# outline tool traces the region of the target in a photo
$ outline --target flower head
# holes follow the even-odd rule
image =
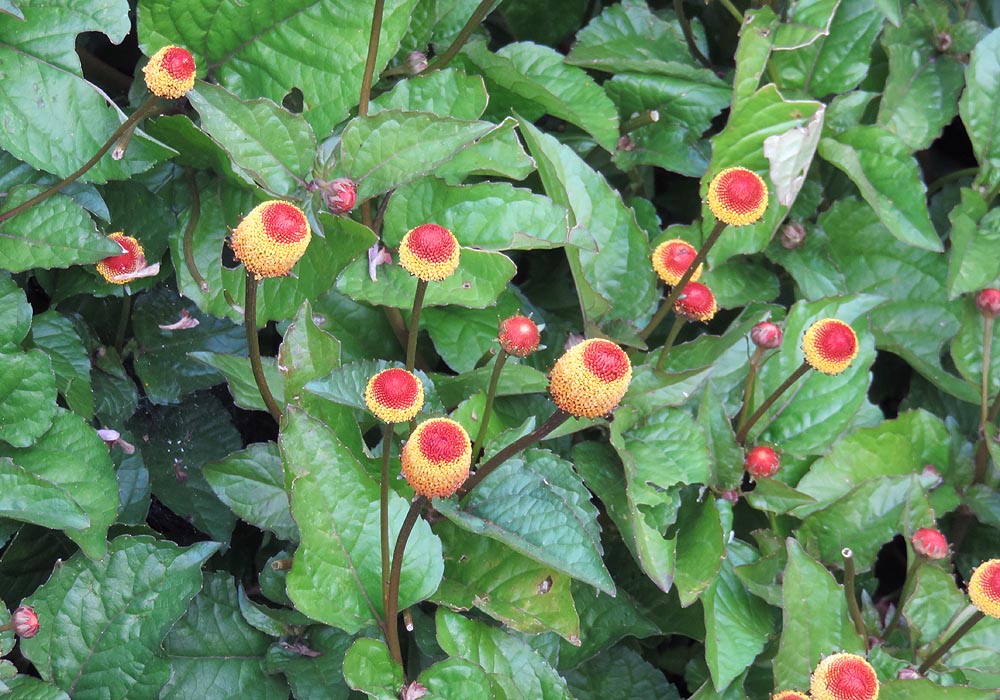
[[[992,288],[988,288],[980,291],[976,297],[976,305],[984,317],[991,318],[995,318],[1000,315],[1000,289]]]
[[[122,252],[117,255],[107,257],[99,261],[96,266],[99,273],[110,283],[122,285],[139,276],[146,276],[141,274],[147,267],[143,248],[137,239],[126,235],[122,232],[115,232],[107,237],[119,244]]]
[[[780,467],[780,457],[774,449],[765,445],[761,445],[754,447],[748,451],[745,457],[745,469],[755,479],[771,477],[779,471]]]
[[[499,327],[498,339],[503,350],[509,354],[519,357],[526,357],[538,349],[540,338],[539,328],[532,319],[523,315],[514,315],[503,320]]]
[[[742,167],[732,167],[719,172],[711,181],[708,192],[708,204],[715,218],[731,226],[741,226],[754,223],[760,219],[767,208],[768,200],[768,189],[763,179],[754,172]]]
[[[920,528],[911,536],[911,542],[915,551],[919,554],[930,559],[940,560],[948,556],[948,543],[945,537],[939,530],[931,528]]]
[[[38,617],[34,609],[28,606],[20,606],[14,612],[11,619],[15,633],[22,638],[30,638],[35,636],[39,630],[39,622]]]
[[[835,319],[823,319],[812,324],[804,334],[802,346],[806,362],[813,368],[823,373],[831,375],[839,374],[847,369],[858,353],[858,343],[856,335],[850,325]]]
[[[601,339],[589,339],[571,347],[557,360],[550,373],[550,392],[553,400],[560,409],[574,416],[593,418],[610,413],[619,403],[627,390],[632,374],[631,363],[626,353],[615,343]]]
[[[195,61],[191,53],[183,48],[171,45],[162,48],[153,55],[143,70],[147,87],[155,96],[171,99],[181,98],[194,86],[196,69]]]
[[[698,282],[690,282],[685,285],[674,306],[675,313],[689,319],[704,322],[711,320],[717,312],[718,308],[714,295],[706,285]]]
[[[677,284],[698,253],[692,245],[680,239],[672,239],[659,244],[655,249],[652,255],[652,264],[655,271],[665,284],[673,286]],[[700,264],[691,276],[690,281],[698,280],[704,266]]]
[[[879,682],[874,669],[865,659],[858,655],[846,653],[838,653],[825,658],[817,665],[811,677],[810,692],[813,700],[877,700],[879,692]]]
[[[401,456],[402,474],[418,496],[447,498],[455,493],[468,476],[471,463],[471,441],[465,429],[456,421],[446,418],[432,418],[421,423],[416,427],[403,447]]]
[[[287,274],[304,253],[311,239],[310,226],[303,212],[293,204],[277,200],[270,200],[259,205],[244,217],[232,234],[231,243],[235,255],[257,278],[282,276]]]
[[[1000,559],[993,559],[983,563],[974,570],[968,584],[968,591],[971,602],[986,615],[996,618],[1000,618]]]
[[[768,321],[764,321],[753,326],[750,333],[751,339],[757,347],[768,349],[775,349],[781,346],[783,338],[783,330],[777,325]]]
[[[402,238],[399,250],[400,264],[411,274],[424,281],[443,281],[457,269],[460,255],[460,247],[456,238],[448,229],[434,224],[423,224],[412,229]]]
[[[379,372],[370,378],[365,391],[366,405],[375,416],[386,423],[404,423],[414,418],[421,409],[424,402],[424,393],[423,386],[419,379],[409,371],[399,368],[391,368]]]
[[[784,690],[776,693],[771,696],[771,700],[809,700],[808,695],[799,691],[791,690]]]
[[[323,193],[324,200],[330,212],[334,214],[343,214],[351,211],[356,203],[357,192],[355,183],[348,178],[338,178],[328,182],[323,182],[319,186]]]

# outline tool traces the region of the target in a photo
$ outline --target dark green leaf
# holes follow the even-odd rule
[[[31,345],[44,351],[50,358],[55,376],[57,389],[63,396],[70,409],[87,419],[93,418],[94,402],[91,379],[91,363],[89,355],[72,321],[67,317],[53,310],[49,310],[32,318],[31,337]]]
[[[948,214],[952,226],[950,237],[951,245],[948,267],[948,293],[950,298],[1000,284],[1000,215],[988,211],[988,206],[981,192],[970,188],[961,188],[961,202]]]
[[[392,658],[384,641],[368,638],[360,638],[348,649],[344,658],[343,674],[347,683],[352,689],[363,692],[374,700],[395,700],[404,682],[402,670]]]
[[[434,381],[442,400],[446,406],[454,406],[471,394],[477,391],[486,391],[493,368],[493,361],[487,366],[455,376],[435,375]],[[497,387],[497,396],[504,396],[546,392],[548,387],[548,378],[546,374],[526,365],[509,362],[503,368]]]
[[[9,346],[17,346],[26,337],[32,324],[32,309],[20,287],[12,279],[10,273],[5,270],[0,272],[0,346],[10,350]]]
[[[364,396],[368,381],[374,374],[394,365],[384,361],[373,362],[369,360],[342,366],[334,369],[326,376],[309,382],[306,386],[306,391],[317,395],[338,404],[362,410],[368,410]],[[423,411],[427,413],[445,413],[444,408],[437,396],[434,385],[423,371],[415,370],[415,375],[423,382],[425,403]]]
[[[674,584],[677,589],[682,607],[686,607],[694,603],[714,581],[726,556],[725,536],[719,510],[721,504],[706,494],[701,502],[685,503],[680,509],[677,519],[677,540]]]
[[[521,311],[521,301],[513,292],[506,290],[497,299],[496,306],[483,309],[445,308],[429,308],[422,312],[421,321],[428,332],[439,355],[455,372],[471,372],[487,353],[498,348],[497,339],[500,321]],[[542,320],[536,316],[532,320],[541,325]]]
[[[981,387],[984,359],[984,318],[970,298],[962,300],[962,321],[960,330],[951,343],[951,356],[959,373],[976,387]],[[988,394],[995,397],[1000,390],[1000,352],[991,352]],[[1000,349],[1000,323],[993,323],[992,349]]]
[[[239,407],[249,410],[268,411],[253,375],[249,358],[213,352],[196,351],[187,353],[189,357],[217,370],[225,377],[234,401]],[[267,384],[279,406],[285,405],[284,375],[280,372],[276,358],[264,357],[262,361],[262,368]]]
[[[976,46],[972,53],[965,75],[967,87],[959,102],[959,111],[980,166],[981,177],[986,188],[994,188],[1000,181],[1000,151],[997,147],[997,142],[1000,137],[1000,125],[997,121],[994,107],[1000,98],[1000,31],[994,30]]]
[[[302,305],[284,334],[278,357],[278,364],[282,369],[287,394],[292,397],[300,397],[304,386],[307,382],[326,375],[340,364],[340,342],[334,337],[317,326],[317,318],[313,313],[312,307],[307,299]]]
[[[353,642],[352,637],[341,631],[325,626],[315,625],[310,628],[304,643],[308,650],[319,652],[319,656],[299,653],[292,644],[277,644],[268,649],[264,667],[271,673],[280,672],[284,674],[297,700],[347,700],[351,691],[343,677],[343,660],[348,647]]]
[[[879,697],[883,700],[995,700],[995,691],[991,689],[982,689],[959,686],[942,686],[926,679],[917,679],[913,680],[894,680],[880,684]]]
[[[744,104],[756,91],[769,60],[775,33],[779,23],[779,19],[769,6],[750,11],[746,13],[735,54],[736,70],[733,79],[733,108],[742,108]]]
[[[369,109],[370,116],[385,110],[417,111],[450,116],[456,119],[475,120],[481,117],[486,108],[489,97],[481,77],[468,75],[453,67],[427,74],[418,75],[399,82],[392,90],[372,100]]]
[[[421,673],[417,681],[429,690],[428,700],[490,700],[494,697],[489,677],[481,667],[471,662],[457,658],[450,658],[432,665]]]
[[[68,529],[83,530],[91,524],[89,518],[67,490],[52,482],[34,475],[17,465],[9,457],[1,457],[0,463],[0,516],[56,529]]]
[[[661,670],[648,663],[636,652],[622,646],[617,646],[605,652],[578,668],[565,674],[568,687],[576,700],[679,700],[680,696],[676,688],[666,680]]]
[[[70,696],[54,685],[49,684],[30,676],[20,675],[2,682],[10,690],[10,694],[5,694],[5,700],[70,700]]]
[[[722,490],[739,488],[744,472],[743,463],[744,455],[743,450],[736,442],[730,418],[720,400],[713,383],[709,382],[706,386],[700,402],[697,418],[698,423],[706,436],[709,453],[711,474],[708,483]]]
[[[450,184],[461,184],[468,176],[499,177],[514,180],[523,180],[535,170],[535,163],[526,153],[515,131],[517,121],[509,117],[502,121],[497,128],[491,131],[467,148],[457,153],[451,159],[433,169],[433,175],[441,178]]]

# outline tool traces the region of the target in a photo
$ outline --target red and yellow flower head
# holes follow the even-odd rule
[[[306,250],[311,239],[311,229],[303,212],[293,204],[276,199],[260,204],[244,217],[232,234],[231,245],[236,256],[256,278],[286,276]]]
[[[714,295],[706,285],[698,282],[689,282],[684,286],[683,290],[674,305],[674,310],[677,315],[693,320],[704,322],[711,320],[719,309]]]
[[[911,542],[916,553],[927,558],[938,560],[947,557],[949,548],[948,543],[944,535],[939,530],[931,528],[920,528],[911,536]]]
[[[823,319],[812,324],[803,335],[802,347],[806,361],[812,368],[829,375],[839,374],[847,369],[858,353],[858,343],[857,336],[849,325],[836,319]]]
[[[183,48],[175,46],[165,46],[155,53],[143,69],[146,84],[151,93],[159,97],[174,99],[182,97],[194,86],[196,69],[195,61],[191,53]]]
[[[540,338],[539,328],[532,319],[523,315],[514,315],[503,320],[499,326],[498,339],[502,349],[509,354],[518,357],[526,357],[538,349]]]
[[[444,280],[456,270],[459,263],[460,247],[456,238],[448,229],[435,224],[423,224],[412,229],[404,236],[400,244],[399,253],[400,263],[409,273],[426,282]]]
[[[409,371],[399,368],[391,368],[382,371],[371,377],[366,387],[365,396],[366,405],[375,416],[386,423],[401,423],[409,421],[418,414],[424,404],[424,392],[422,382]]]
[[[875,670],[863,657],[854,654],[840,653],[825,658],[817,665],[811,677],[810,693],[813,700],[877,700],[879,693],[879,683]]]
[[[401,455],[402,474],[418,496],[446,498],[455,493],[468,476],[471,465],[471,441],[465,429],[456,421],[446,418],[432,418],[421,423],[416,427],[403,447]]]
[[[558,359],[551,371],[549,389],[553,400],[560,409],[574,416],[593,418],[606,415],[616,408],[627,390],[632,374],[631,363],[626,353],[615,343],[602,339],[590,339],[573,346]]]
[[[807,694],[794,690],[784,690],[776,693],[771,696],[771,700],[810,700]]]
[[[972,604],[989,617],[1000,618],[1000,559],[993,559],[983,563],[975,569],[969,581],[968,592]]]
[[[143,248],[137,239],[120,232],[109,234],[108,238],[115,241],[121,248],[122,252],[117,255],[107,257],[99,261],[96,266],[97,270],[109,283],[121,285],[125,284],[137,273],[147,266]]]
[[[768,189],[763,179],[754,172],[742,167],[731,167],[721,171],[710,182],[708,193],[708,205],[716,219],[732,226],[741,226],[754,223],[762,217],[768,205]]]
[[[696,249],[690,244],[680,239],[672,239],[659,244],[654,250],[652,257],[653,268],[664,283],[671,286],[676,285],[687,270],[697,254]],[[689,281],[695,281],[699,279],[704,265],[699,264]]]

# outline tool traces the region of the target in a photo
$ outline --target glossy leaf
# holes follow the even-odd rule
[[[684,504],[678,514],[677,525],[677,542],[674,584],[677,589],[682,607],[686,607],[694,603],[711,584],[719,573],[726,555],[725,535],[718,505],[715,500],[706,496],[701,503]]]
[[[447,68],[427,74],[417,75],[396,84],[393,89],[373,99],[369,107],[369,115],[386,110],[418,111],[442,115],[447,114],[457,119],[474,120],[481,118],[486,108],[489,97],[481,77],[467,74],[455,68]]]
[[[987,203],[980,192],[964,187],[961,191],[961,202],[948,214],[952,226],[950,235],[951,247],[948,266],[948,292],[950,298],[989,287],[1000,286],[1000,216],[988,211]]]
[[[226,354],[200,351],[187,353],[190,358],[215,369],[225,377],[230,392],[236,405],[247,410],[268,411],[253,375],[249,358]],[[262,357],[262,369],[269,388],[279,406],[285,404],[284,379],[275,358]]]
[[[576,700],[605,700],[612,697],[626,697],[636,700],[679,700],[680,696],[676,687],[667,681],[661,671],[645,660],[638,653],[624,646],[617,646],[598,656],[586,664],[565,674],[568,687]]]
[[[91,524],[89,518],[67,490],[50,481],[38,477],[18,466],[9,457],[1,457],[0,462],[0,516],[56,529],[72,529],[81,530],[86,528]]]
[[[88,419],[93,416],[94,406],[91,377],[91,363],[89,355],[71,319],[51,310],[33,317],[30,344],[44,351],[51,360],[58,390],[71,410]]]
[[[1000,149],[996,146],[1000,136],[1000,128],[993,116],[993,107],[1000,98],[1000,55],[997,50],[1000,45],[1000,31],[994,30],[973,50],[965,75],[967,86],[959,102],[960,115],[968,133],[980,167],[984,184],[993,188],[1000,180]]]
[[[345,653],[354,639],[340,630],[320,625],[312,625],[304,641],[308,649],[321,655],[303,654],[293,646],[279,643],[269,647],[265,660],[265,667],[270,673],[279,672],[285,676],[296,700],[347,700],[351,691],[343,677],[343,664]]]
[[[0,346],[9,349],[20,344],[27,335],[32,324],[32,309],[20,287],[14,281],[9,272],[3,270],[0,274]]]

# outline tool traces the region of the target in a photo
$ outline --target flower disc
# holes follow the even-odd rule
[[[689,319],[704,322],[711,320],[717,312],[718,308],[714,295],[706,285],[698,282],[689,282],[684,287],[674,306],[675,313]]]
[[[854,654],[840,653],[824,658],[813,671],[810,684],[810,692],[813,700],[877,700],[879,692],[879,682],[874,669],[863,657]]]
[[[768,200],[768,189],[763,179],[754,172],[742,167],[734,167],[723,170],[714,177],[709,186],[708,195],[708,204],[715,218],[731,226],[741,226],[754,223],[760,219],[767,208]]]
[[[414,418],[421,409],[424,402],[424,392],[422,384],[416,376],[402,368],[391,368],[382,371],[371,377],[366,387],[365,396],[366,403],[370,411],[381,420],[387,423],[404,423]]]
[[[653,268],[664,283],[671,286],[676,285],[697,255],[696,249],[690,244],[680,239],[672,239],[659,244],[655,249],[652,255]],[[698,281],[704,265],[699,264],[689,281]]]
[[[465,429],[456,421],[445,418],[433,418],[419,424],[403,447],[401,455],[402,473],[416,494],[421,496],[446,498],[455,493],[468,476],[471,464],[471,441]]]
[[[540,334],[539,329],[532,319],[522,315],[515,315],[503,320],[499,328],[498,339],[503,350],[511,355],[519,357],[526,357],[537,350],[540,340]]]
[[[808,695],[799,691],[791,690],[784,690],[776,693],[771,696],[771,700],[809,700]]]
[[[423,224],[412,229],[402,238],[399,250],[400,264],[411,274],[424,281],[440,281],[445,279],[457,269],[460,255],[460,247],[456,238],[448,229],[434,224]]]
[[[310,226],[303,212],[292,204],[276,199],[260,204],[244,217],[232,234],[231,244],[237,258],[243,262],[247,269],[258,278],[287,275],[304,253],[311,239]]]
[[[993,559],[983,563],[975,569],[969,581],[968,591],[971,602],[986,615],[996,618],[1000,618],[1000,559]]]
[[[109,283],[122,285],[127,283],[128,279],[117,279],[124,275],[129,275],[139,271],[146,266],[143,248],[136,238],[125,235],[121,232],[115,232],[107,237],[118,243],[122,250],[120,254],[102,259],[96,265],[97,270]]]
[[[196,69],[195,61],[190,52],[183,48],[171,45],[162,48],[153,55],[143,70],[147,87],[154,95],[165,98],[174,99],[184,96],[194,86]]]
[[[550,373],[550,392],[553,400],[560,409],[574,416],[594,418],[608,414],[618,405],[627,390],[632,374],[631,364],[628,357],[620,347],[611,341],[600,339],[590,339],[582,342],[566,351],[556,362]]]
[[[815,369],[825,374],[834,375],[846,370],[858,353],[858,343],[856,335],[850,325],[835,319],[823,319],[811,325],[804,334],[802,346],[806,362]]]

